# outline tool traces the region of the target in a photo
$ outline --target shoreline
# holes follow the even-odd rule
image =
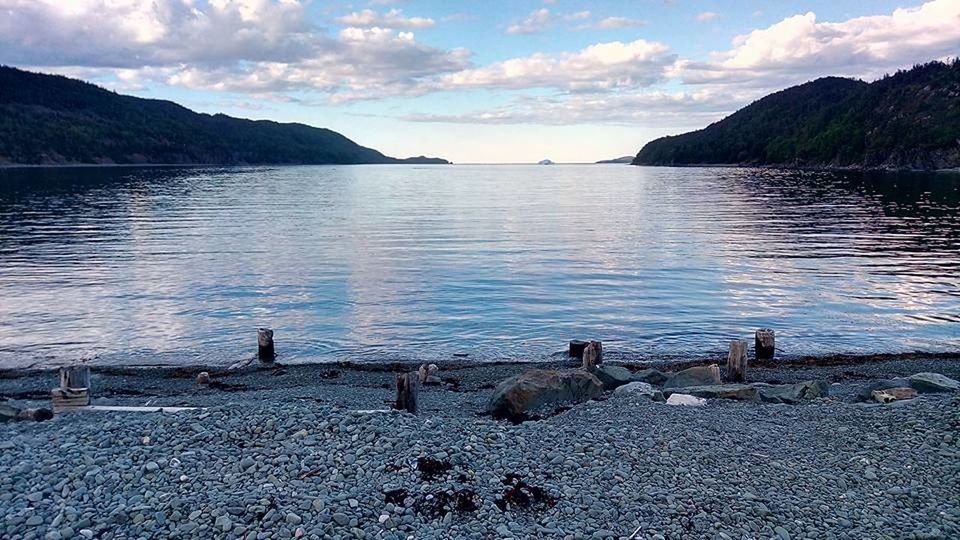
[[[391,366],[263,365],[211,376],[218,385],[198,386],[195,369],[145,370],[106,373],[95,369],[91,378],[95,405],[203,408],[179,412],[68,412],[44,422],[0,423],[0,529],[0,537],[79,538],[369,539],[556,538],[575,540],[647,539],[722,538],[879,538],[893,530],[905,538],[953,538],[960,534],[960,507],[956,500],[960,453],[960,394],[929,394],[889,405],[859,402],[856,394],[871,381],[932,370],[960,380],[960,357],[834,360],[822,365],[800,362],[748,367],[747,382],[787,384],[814,379],[830,384],[828,396],[790,405],[714,398],[701,407],[670,406],[635,394],[613,392],[518,424],[491,419],[483,410],[497,382],[533,367],[571,368],[577,362],[440,365],[441,385],[421,387],[419,416],[387,410],[396,390]],[[0,403],[32,405],[48,398],[56,374],[39,372],[0,380]]]
[[[28,367],[0,368],[0,380],[58,371],[61,366],[76,365],[87,365],[95,372],[107,374],[140,374],[153,371],[160,373],[187,370],[207,371],[213,374],[226,374],[258,369],[320,367],[376,372],[398,372],[414,370],[423,362],[418,360],[330,361],[284,363],[281,355],[275,363],[263,364],[253,356],[239,362],[245,362],[244,366],[234,369],[228,364],[193,363],[174,364],[137,364],[128,366],[111,364],[102,365],[80,361],[58,363],[49,366],[35,367],[35,363]],[[960,359],[960,350],[939,352],[920,351],[896,353],[836,353],[820,355],[793,355],[779,356],[772,360],[757,361],[751,357],[748,362],[749,367],[778,368],[789,368],[793,366],[820,366],[855,365],[875,362],[925,360]],[[605,357],[609,363],[640,369],[653,368],[676,370],[715,363],[725,364],[727,355],[718,353],[697,358],[682,356],[645,360],[630,359],[630,355],[619,355],[614,351],[605,351]],[[509,359],[470,361],[468,357],[454,357],[441,363],[449,369],[465,369],[487,367],[514,366],[532,368],[569,363],[566,353],[557,353],[540,359],[530,360]],[[431,363],[440,363],[438,359],[430,359]],[[572,359],[568,359],[571,366],[576,362]]]

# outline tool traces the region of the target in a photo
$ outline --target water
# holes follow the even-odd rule
[[[724,352],[731,337],[750,338],[757,327],[774,327],[784,355],[960,350],[960,178],[956,175],[871,175],[712,168],[646,168],[609,166],[376,166],[251,168],[120,168],[10,169],[0,171],[0,367],[55,365],[81,359],[108,365],[228,364],[253,355],[258,325],[275,328],[282,362],[447,359],[465,353],[468,360],[540,360],[562,351],[570,338],[602,338],[606,354],[636,358],[688,358]]]

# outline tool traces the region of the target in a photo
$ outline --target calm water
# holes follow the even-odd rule
[[[463,352],[476,361],[503,359],[539,360],[563,350],[569,338],[601,338],[608,354],[639,358],[700,356],[724,351],[730,337],[750,338],[755,327],[774,327],[783,353],[960,351],[960,175],[871,175],[704,168],[644,168],[611,166],[386,166],[184,169],[83,168],[0,170],[0,367],[56,364],[78,359],[111,364],[231,363],[254,353],[257,326],[275,327],[281,362],[447,358]]]

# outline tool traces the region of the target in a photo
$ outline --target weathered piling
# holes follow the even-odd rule
[[[774,330],[766,328],[757,329],[755,336],[755,358],[758,360],[769,360],[774,358],[775,352],[775,335]]]
[[[729,380],[733,382],[744,382],[745,378],[747,363],[747,342],[742,340],[733,340],[730,344],[730,348],[727,363],[727,375]]]
[[[401,373],[396,375],[396,385],[397,393],[394,408],[398,410],[403,410],[417,415],[418,409],[419,372],[409,372],[407,373]]]
[[[579,340],[571,340],[569,343],[569,356],[572,358],[582,359],[584,350],[588,343],[587,341]]]
[[[59,369],[60,387],[51,391],[54,413],[73,408],[87,406],[90,402],[90,372],[88,366],[72,366]]]
[[[588,371],[592,371],[602,363],[602,343],[599,341],[590,341],[584,348],[582,359],[582,368]]]
[[[258,328],[258,358],[263,362],[273,362],[276,356],[274,346],[274,332],[272,329],[264,328]]]

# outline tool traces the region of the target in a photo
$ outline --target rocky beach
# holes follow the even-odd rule
[[[817,380],[826,392],[789,403],[770,403],[735,387],[722,394],[743,399],[709,399],[701,406],[673,406],[639,392],[605,390],[590,401],[558,407],[516,423],[491,418],[486,409],[498,383],[532,368],[571,369],[569,363],[530,366],[522,364],[440,365],[440,384],[420,387],[418,416],[390,410],[398,366],[255,366],[239,372],[212,371],[210,384],[197,385],[198,369],[94,369],[91,385],[95,405],[190,406],[202,409],[162,413],[90,411],[62,413],[47,422],[0,422],[0,539],[131,538],[356,538],[770,539],[873,538],[960,538],[960,392],[920,392],[917,397],[884,404],[860,398],[880,381],[929,372],[960,379],[960,358],[937,357],[793,362],[749,369],[746,381],[761,389]],[[0,377],[0,405],[19,407],[49,406],[49,391],[57,385],[54,372],[5,372]],[[630,378],[650,378],[649,366],[627,366]],[[653,392],[670,394],[668,386],[654,379]]]

